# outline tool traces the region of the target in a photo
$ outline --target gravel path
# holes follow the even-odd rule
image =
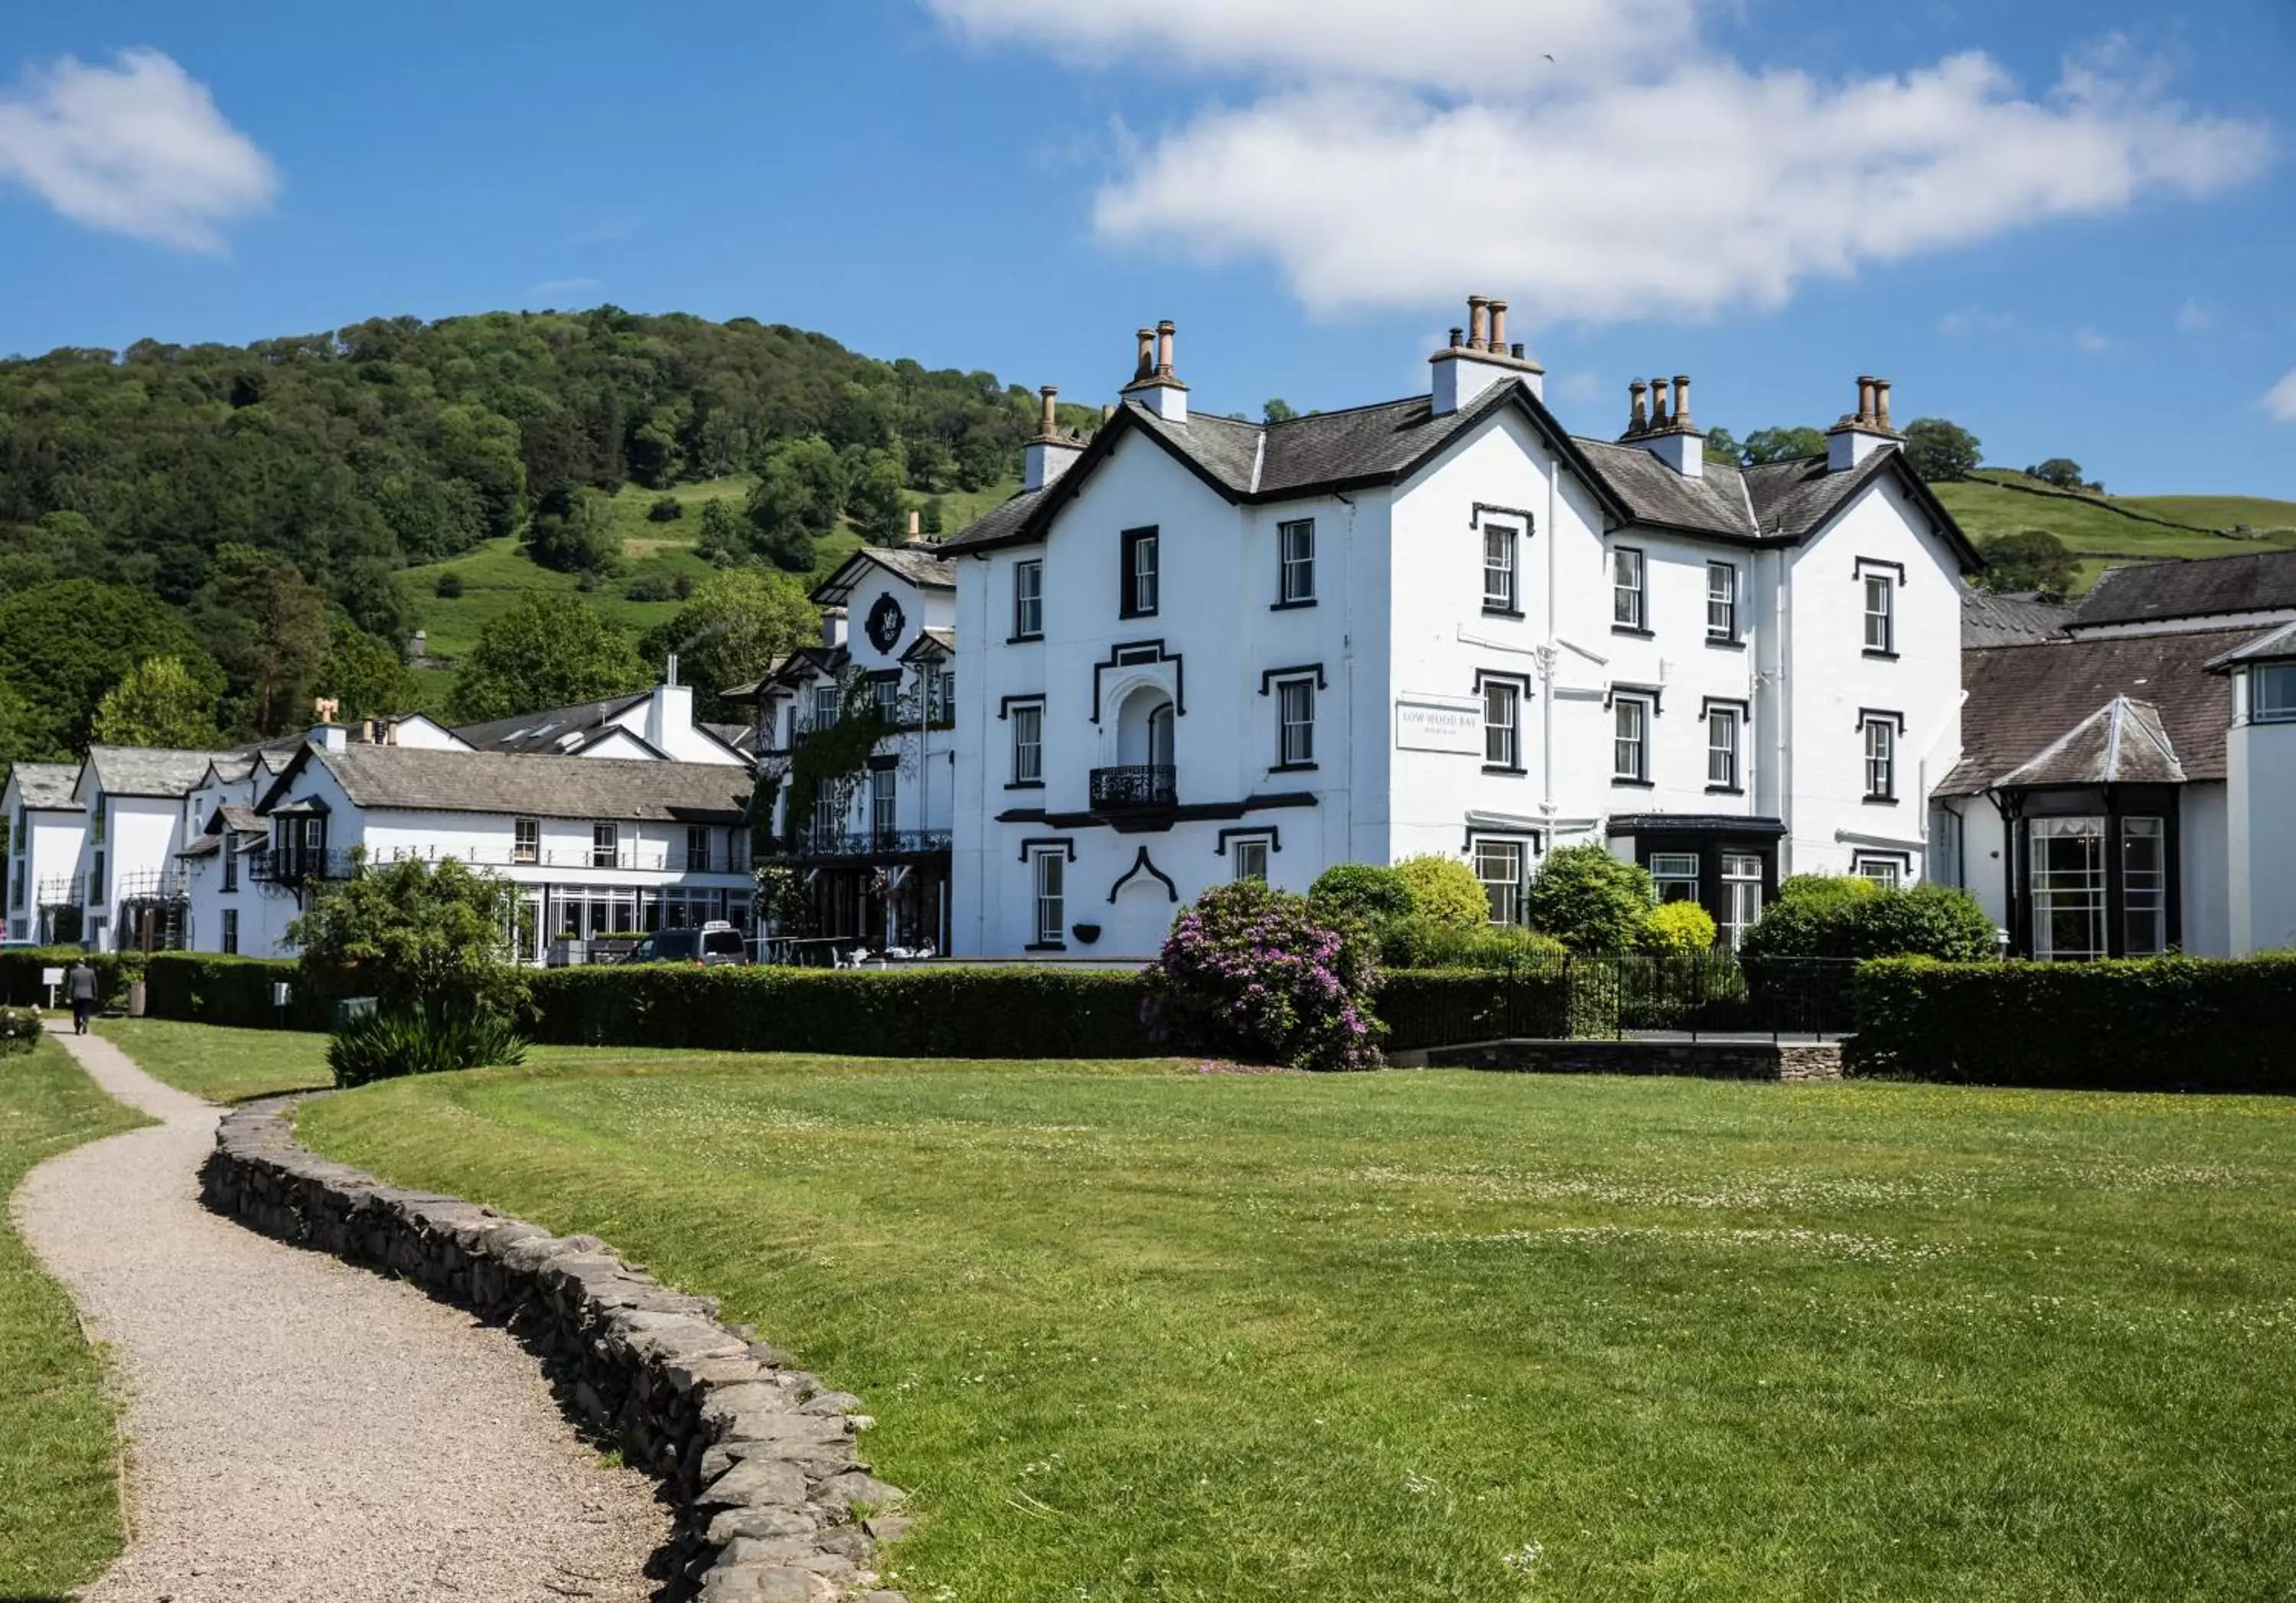
[[[209,1213],[196,1202],[196,1171],[211,1146],[218,1109],[151,1079],[107,1040],[57,1037],[106,1091],[162,1122],[58,1155],[30,1174],[13,1200],[18,1225],[40,1258],[72,1291],[94,1337],[110,1344],[128,1400],[130,1547],[111,1573],[84,1594],[87,1603],[370,1603],[402,1599],[534,1600],[590,1598],[631,1603],[652,1594],[642,1566],[669,1533],[669,1516],[639,1472],[612,1467],[576,1441],[532,1358],[510,1337],[405,1286],[267,1239]]]

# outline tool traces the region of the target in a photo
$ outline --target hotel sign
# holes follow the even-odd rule
[[[1400,749],[1480,756],[1484,751],[1481,703],[1477,698],[1406,693],[1398,696],[1396,707],[1396,746]]]

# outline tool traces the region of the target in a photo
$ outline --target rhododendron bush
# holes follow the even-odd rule
[[[1248,880],[1211,888],[1174,922],[1157,966],[1147,972],[1144,1015],[1155,1039],[1194,1051],[1311,1070],[1352,1070],[1377,1067],[1382,1027],[1373,1013],[1373,994],[1378,980],[1374,941],[1364,924],[1334,908]]]

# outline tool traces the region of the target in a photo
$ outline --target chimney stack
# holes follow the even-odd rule
[[[1166,423],[1185,424],[1188,420],[1187,386],[1177,379],[1174,366],[1175,323],[1164,318],[1153,327],[1140,330],[1140,365],[1133,382],[1125,387],[1123,394],[1135,396]]]
[[[1040,386],[1041,420],[1039,434],[1024,447],[1023,490],[1039,490],[1057,478],[1083,453],[1082,442],[1062,436],[1056,424],[1056,385]],[[1148,349],[1149,331],[1143,331],[1143,360]],[[916,514],[912,513],[912,538],[916,537]]]
[[[1056,406],[1057,386],[1045,385],[1040,387],[1041,414],[1039,438],[1051,439],[1057,437],[1056,418]]]
[[[1489,302],[1488,297],[1472,294],[1469,298],[1469,349],[1480,351],[1489,349]]]
[[[1898,441],[1889,420],[1888,382],[1870,375],[1859,375],[1857,382],[1857,410],[1843,416],[1826,432],[1828,472],[1845,472],[1859,467],[1875,453]]]
[[[907,514],[906,544],[913,546],[923,544],[921,522],[921,512],[912,507]]]
[[[1523,345],[1508,341],[1506,323],[1507,301],[1480,294],[1469,296],[1466,327],[1451,327],[1447,346],[1430,358],[1433,371],[1431,402],[1437,416],[1454,413],[1497,383],[1523,382],[1536,397],[1543,393],[1544,368],[1525,355]]]
[[[1874,382],[1875,395],[1874,421],[1880,431],[1885,433],[1894,433],[1890,407],[1890,382],[1883,379],[1876,379]]]
[[[1876,416],[1874,389],[1876,381],[1871,375],[1860,375],[1857,381],[1858,399],[1855,419],[1861,423],[1872,423]]]
[[[1691,416],[1689,374],[1676,374],[1672,379],[1654,378],[1646,384],[1637,380],[1628,385],[1631,398],[1629,427],[1621,442],[1636,443],[1687,479],[1703,479],[1704,441]],[[1652,399],[1647,416],[1644,411],[1644,394],[1646,388]]]
[[[1631,439],[1647,432],[1649,425],[1649,416],[1647,407],[1647,384],[1640,379],[1630,382],[1630,419],[1625,438]]]
[[[1116,409],[1114,404],[1103,402],[1101,410],[1101,420],[1103,424],[1113,417]]]
[[[1674,379],[1674,427],[1680,432],[1694,432],[1690,403],[1690,377],[1685,374],[1677,374]]]
[[[1489,349],[1496,353],[1505,353],[1508,345],[1505,325],[1507,301],[1493,298],[1488,303],[1490,319]]]
[[[1669,382],[1663,378],[1653,378],[1651,382],[1652,406],[1651,414],[1651,429],[1654,432],[1662,432],[1671,427],[1672,421],[1669,400]]]

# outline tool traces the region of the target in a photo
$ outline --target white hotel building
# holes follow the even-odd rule
[[[1884,383],[1861,379],[1858,408],[1831,431],[1825,456],[1745,470],[1705,462],[1684,379],[1635,386],[1630,425],[1617,440],[1572,436],[1544,404],[1541,369],[1505,340],[1504,303],[1472,300],[1468,328],[1431,358],[1429,393],[1267,425],[1194,414],[1173,364],[1171,325],[1142,333],[1135,376],[1089,443],[1046,431],[1029,448],[1023,490],[939,548],[956,582],[952,949],[957,956],[1152,957],[1177,908],[1215,882],[1250,874],[1301,891],[1328,865],[1443,852],[1471,863],[1506,918],[1543,853],[1589,841],[1651,867],[1667,895],[1700,900],[1729,933],[1749,925],[1784,874],[1831,870],[1908,883],[1932,872],[1930,791],[1960,759],[1961,579],[1978,561],[1960,530],[1903,460]]]

